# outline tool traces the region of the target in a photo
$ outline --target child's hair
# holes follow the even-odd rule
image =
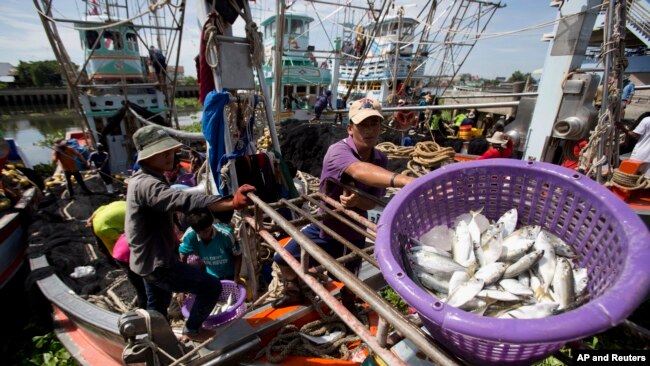
[[[190,212],[186,215],[187,224],[196,232],[204,230],[213,224],[214,218],[211,212],[206,208],[200,208],[202,209],[197,209]]]

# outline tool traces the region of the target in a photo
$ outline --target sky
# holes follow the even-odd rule
[[[550,0],[500,0],[506,6],[498,10],[459,72],[478,75],[484,78],[492,79],[498,76],[508,77],[516,70],[526,73],[542,68],[549,44],[541,41],[542,35],[554,31],[551,25],[524,32],[519,32],[506,36],[495,36],[500,34],[551,23],[555,20],[558,12],[556,8],[549,6]],[[31,0],[0,0],[0,62],[7,62],[15,66],[21,61],[32,61],[53,60],[54,55]],[[186,75],[195,76],[193,57],[198,53],[199,35],[196,6],[197,0],[187,0],[185,20],[179,65],[184,65]],[[314,44],[317,50],[329,49],[325,29],[330,36],[340,29],[335,23],[342,21],[343,12],[339,11],[326,20],[323,25],[313,22],[310,34],[310,44]],[[58,29],[72,59],[76,64],[82,64],[83,60],[78,33],[73,29],[71,24],[61,24]],[[317,20],[336,11],[337,7],[323,4],[314,4],[301,0],[296,0],[290,11],[308,14]],[[275,0],[258,0],[254,3],[250,3],[255,21],[259,24],[264,18],[275,13]],[[82,4],[81,0],[55,0],[54,4],[61,13],[71,15],[78,14],[76,3]],[[395,4],[404,6],[408,16],[415,17],[423,5],[425,0],[397,0]],[[361,5],[367,1],[353,0],[352,4]],[[242,27],[236,22],[235,32]],[[328,0],[332,2],[344,2],[344,0]],[[378,7],[382,1],[375,1]]]

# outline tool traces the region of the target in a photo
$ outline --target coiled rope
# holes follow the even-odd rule
[[[270,341],[268,345],[259,351],[255,358],[258,359],[263,356],[266,356],[268,362],[274,363],[278,363],[285,359],[288,355],[317,356],[323,358],[348,360],[351,354],[348,344],[361,340],[356,334],[348,334],[348,328],[335,314],[329,315],[325,314],[321,309],[321,305],[316,299],[312,292],[306,292],[307,298],[311,301],[313,309],[318,312],[320,319],[306,324],[300,328],[290,324],[285,326],[280,330],[275,338]],[[342,332],[329,341],[319,345],[315,345],[309,340],[301,335],[320,336],[333,333],[336,332]],[[366,326],[369,322],[367,316],[367,310],[356,311],[360,319]],[[331,355],[338,351],[334,356]],[[273,354],[279,352],[279,354]]]
[[[409,174],[418,177],[426,174],[431,171],[434,167],[438,166],[443,163],[453,160],[455,153],[452,147],[442,147],[434,141],[419,142],[413,147],[396,146],[395,144],[388,142],[379,143],[376,147],[378,150],[384,152],[389,158],[412,158],[407,164],[407,169],[401,174]]]
[[[635,190],[646,189],[650,188],[650,181],[643,175],[628,174],[623,172],[618,169],[614,169],[613,174],[611,180],[605,183],[605,186],[610,187],[615,187],[626,190],[630,191]]]

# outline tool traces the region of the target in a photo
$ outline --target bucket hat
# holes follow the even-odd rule
[[[151,157],[157,154],[180,147],[183,145],[178,141],[169,136],[165,130],[159,126],[153,125],[149,125],[141,128],[136,131],[133,136],[133,140],[137,150],[138,150],[138,162]]]
[[[493,136],[489,138],[486,138],[487,141],[493,144],[505,145],[508,141],[503,132],[499,131],[496,131]]]

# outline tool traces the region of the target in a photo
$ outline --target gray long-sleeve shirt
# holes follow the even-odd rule
[[[204,208],[220,200],[222,197],[195,193],[189,193],[171,189],[164,177],[149,170],[145,166],[129,180],[126,202],[126,211],[125,230],[130,250],[130,269],[141,276],[150,275],[157,267],[169,267],[178,260],[177,243],[178,241],[174,232],[173,211],[187,212],[199,208]],[[224,217],[217,217],[223,222],[229,222],[232,215],[232,211],[220,213]]]

